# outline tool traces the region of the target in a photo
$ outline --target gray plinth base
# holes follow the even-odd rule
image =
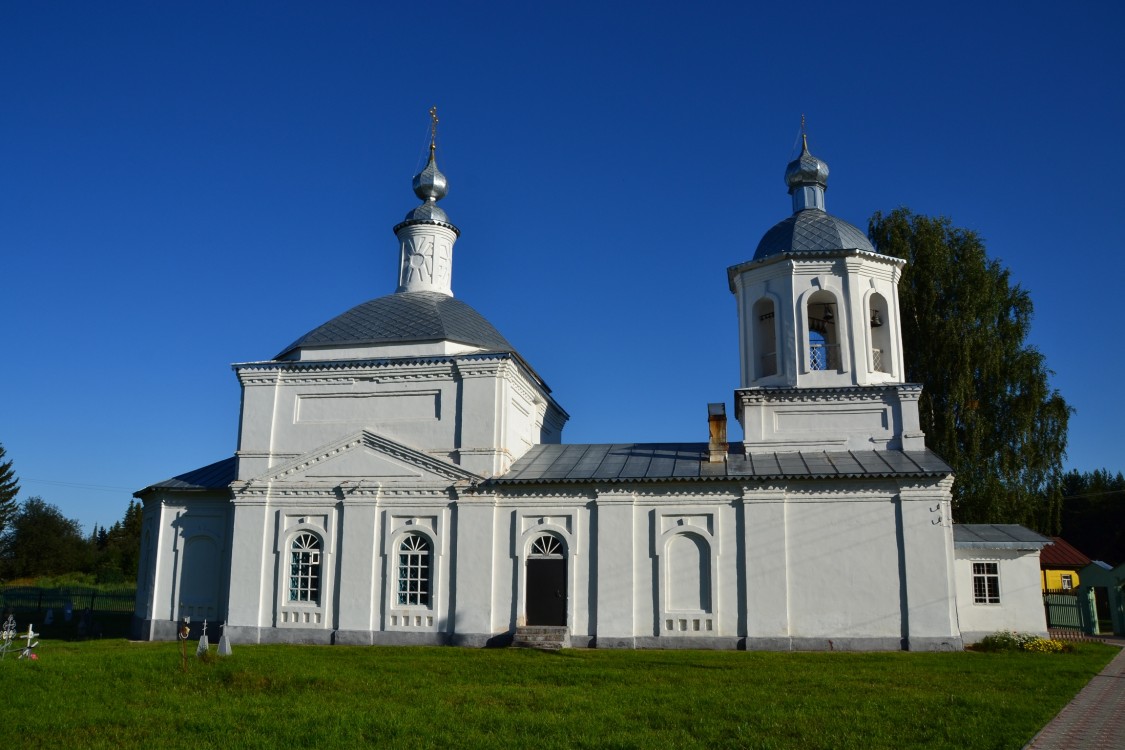
[[[138,624],[138,636],[141,640],[162,641],[170,641],[178,639],[178,623],[168,620],[140,620]]]
[[[509,632],[502,633],[483,634],[467,633],[457,633],[451,634],[449,643],[454,646],[469,648],[503,647],[511,644],[513,634]]]
[[[677,649],[696,650],[738,650],[741,646],[742,639],[737,637],[705,636],[685,636],[679,637],[640,636],[635,639],[635,647],[639,649],[662,649],[673,650]]]
[[[448,645],[450,641],[449,633],[438,632],[384,631],[368,633],[372,645],[385,646],[437,646]]]
[[[365,646],[369,646],[373,644],[373,635],[372,631],[364,630],[338,630],[333,633],[332,645]]]
[[[600,649],[636,649],[636,638],[631,636],[605,636],[599,635],[594,638],[594,647]]]
[[[334,631],[325,629],[299,628],[261,628],[259,643],[268,644],[296,644],[319,645],[331,645]],[[230,636],[233,643],[237,643],[233,636]]]
[[[908,645],[903,639],[895,637],[841,637],[835,638],[813,637],[747,637],[743,648],[752,651],[900,651],[904,650],[919,651],[947,651],[960,650],[962,646],[959,637],[939,638],[912,638]]]
[[[951,636],[949,637],[913,637],[909,638],[907,647],[909,651],[916,652],[945,651],[961,651],[965,647],[962,638],[957,636]]]

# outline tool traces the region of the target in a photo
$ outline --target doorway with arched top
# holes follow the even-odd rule
[[[568,596],[568,576],[565,544],[560,538],[552,534],[541,534],[532,541],[526,560],[525,593],[526,625],[551,626],[567,626]]]

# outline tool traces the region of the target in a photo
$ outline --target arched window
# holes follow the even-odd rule
[[[291,546],[290,561],[289,601],[318,603],[320,590],[321,568],[321,541],[314,533],[301,533],[294,538]]]
[[[398,604],[404,606],[429,606],[431,595],[431,546],[429,540],[421,534],[407,534],[401,541],[399,547],[398,582]]]

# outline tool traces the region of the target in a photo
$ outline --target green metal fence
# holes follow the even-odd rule
[[[62,616],[68,609],[73,613],[80,613],[88,608],[94,613],[118,613],[131,614],[134,610],[136,591],[134,586],[108,587],[84,587],[80,586],[53,588],[17,586],[0,588],[0,607],[5,611],[42,614],[49,610],[55,610],[56,616]]]
[[[1092,616],[1092,600],[1088,592],[1072,589],[1068,590],[1047,590],[1043,596],[1048,628],[1080,631],[1087,634],[1096,633],[1096,618]]]

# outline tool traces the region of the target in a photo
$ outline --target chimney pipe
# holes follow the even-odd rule
[[[709,452],[708,459],[709,463],[722,463],[726,458],[728,451],[728,444],[727,440],[725,403],[708,403],[709,436]]]

